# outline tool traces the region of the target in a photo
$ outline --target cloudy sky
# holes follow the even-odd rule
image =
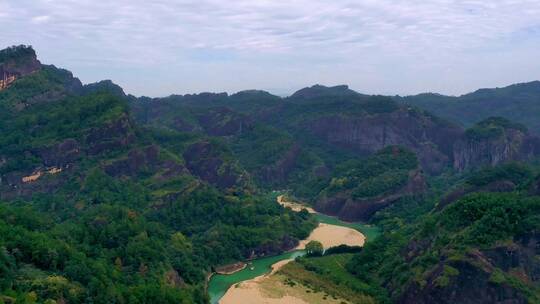
[[[540,79],[540,0],[228,0],[0,0],[0,48],[16,44],[29,44],[35,46],[41,61],[69,69],[85,83],[111,78],[130,93],[137,95],[160,96],[176,93],[189,93],[205,91],[235,91],[254,88],[269,90],[274,93],[286,94],[299,88],[317,83],[329,85],[346,84],[363,93],[398,94],[411,94],[428,91],[450,94],[462,94],[481,87],[494,87]]]

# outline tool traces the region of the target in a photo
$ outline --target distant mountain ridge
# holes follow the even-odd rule
[[[467,94],[458,97],[429,93],[403,97],[394,97],[395,100],[417,106],[441,117],[458,122],[468,127],[486,118],[496,116],[503,117],[512,121],[521,123],[528,127],[531,132],[540,134],[540,93],[540,81],[534,81],[530,82],[515,84],[503,88],[483,89]]]

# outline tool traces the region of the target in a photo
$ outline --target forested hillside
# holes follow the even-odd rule
[[[395,98],[399,101],[414,105],[447,119],[458,122],[468,127],[489,117],[498,116],[523,124],[536,134],[540,134],[540,120],[537,119],[540,115],[540,81],[533,81],[533,82],[517,84],[501,88],[489,89],[481,89],[474,92],[457,97],[434,94],[422,94],[411,96]]]
[[[18,79],[0,93],[1,118],[0,123],[0,283],[1,303],[206,303],[205,280],[212,267],[251,257],[278,253],[292,248],[311,231],[316,222],[307,214],[298,214],[282,208],[270,197],[256,188],[247,175],[221,144],[198,134],[178,134],[165,131],[146,129],[135,122],[125,96],[105,86],[84,86],[69,73],[51,66],[39,66],[35,71]],[[18,64],[27,62],[23,57]]]

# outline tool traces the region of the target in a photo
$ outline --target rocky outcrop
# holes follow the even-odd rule
[[[151,145],[144,148],[137,148],[128,152],[126,157],[121,158],[104,165],[104,170],[108,175],[116,177],[124,176],[135,177],[142,172],[160,173],[154,177],[158,180],[165,180],[187,174],[190,172],[181,164],[175,161],[168,159],[161,159],[160,154],[161,152],[159,146],[155,145]]]
[[[540,280],[540,261],[538,257],[540,253],[540,235],[532,233],[517,237],[512,244],[498,246],[483,250],[472,250],[462,259],[453,259],[439,263],[428,275],[423,284],[412,281],[395,302],[403,304],[456,303],[474,304],[503,303],[521,304],[530,303],[527,295],[505,279],[505,277],[511,277],[526,284],[537,284]]]
[[[506,180],[498,180],[483,186],[463,185],[454,190],[442,197],[440,201],[437,206],[436,210],[440,211],[452,203],[457,201],[462,198],[468,194],[478,192],[511,192],[515,190],[517,186],[512,181]]]
[[[130,119],[127,115],[122,115],[117,119],[101,126],[84,131],[85,135],[81,141],[71,138],[67,138],[53,145],[37,148],[31,151],[26,151],[27,156],[37,160],[35,168],[7,172],[0,177],[0,198],[15,197],[31,197],[34,193],[45,192],[53,192],[64,184],[66,175],[70,175],[77,171],[79,160],[89,157],[101,157],[104,152],[127,150],[136,139]],[[108,166],[109,172],[119,172],[128,174],[140,166],[138,154],[134,151],[131,158],[134,162],[129,161],[113,163]],[[154,159],[158,156],[150,150],[146,150],[143,163],[147,163],[149,159]]]
[[[66,139],[60,143],[54,145],[50,147],[41,148],[37,153],[45,166],[50,167],[63,167],[74,162],[80,158],[81,154],[81,148],[80,144],[77,140],[73,139]]]
[[[321,85],[314,85],[314,86],[302,89],[298,91],[291,95],[290,99],[295,101],[329,97],[356,97],[360,96],[360,94],[352,90],[346,85],[341,85],[332,87],[328,87]]]
[[[233,164],[224,161],[220,152],[212,143],[205,141],[192,144],[183,155],[186,162],[186,166],[192,174],[209,183],[223,189],[232,187],[238,184],[241,180],[240,174],[236,169]]]
[[[172,126],[175,130],[183,132],[191,132],[195,130],[195,126],[194,126],[181,117],[175,117],[173,120]]]
[[[67,165],[63,167],[38,167],[31,171],[14,171],[0,176],[0,200],[9,200],[19,198],[29,198],[38,193],[48,192],[51,193],[66,183],[65,174],[69,174],[77,169],[72,165]]]
[[[452,145],[460,137],[463,132],[460,128],[449,124],[440,122],[428,116],[420,115],[415,111],[403,108],[394,112],[358,117],[354,117],[339,115],[324,116],[307,122],[305,126],[310,132],[323,139],[330,144],[353,150],[362,155],[371,154],[385,147],[397,145],[409,148],[417,154],[424,170],[430,173],[439,173],[447,166],[452,157]]]
[[[269,242],[259,246],[251,251],[246,255],[249,259],[253,259],[261,257],[276,255],[293,249],[298,246],[299,240],[296,239],[285,234],[280,240],[273,242]]]
[[[538,176],[534,182],[531,185],[529,189],[529,193],[532,195],[539,195],[540,197],[540,176]]]
[[[340,193],[327,197],[322,197],[316,202],[315,209],[318,211],[329,215],[336,216],[345,221],[369,221],[376,212],[385,208],[395,203],[405,196],[416,195],[422,194],[426,188],[425,178],[420,170],[410,172],[407,184],[403,187],[391,193],[386,193],[377,197],[361,200],[354,200],[349,193]]]
[[[207,134],[214,136],[224,136],[239,135],[243,132],[253,127],[253,121],[248,117],[234,112],[227,108],[214,108],[201,115],[198,117],[200,125],[203,127]]]
[[[108,174],[112,176],[119,176],[123,175],[128,176],[136,176],[139,172],[145,168],[149,169],[153,167],[158,163],[159,159],[159,148],[153,145],[142,149],[136,149],[129,151],[127,157],[115,161],[105,166],[104,171]]]
[[[0,91],[8,87],[19,78],[30,74],[40,69],[42,64],[38,60],[34,50],[30,47],[22,46],[16,46],[18,47],[13,47],[0,51]]]
[[[412,284],[396,302],[400,304],[429,304],[433,303],[444,304],[452,304],[456,303],[469,304],[525,304],[529,303],[526,296],[509,284],[496,284],[490,282],[491,271],[476,266],[475,263],[468,261],[456,261],[448,264],[449,265],[441,264],[429,275],[424,286],[420,286],[418,283]],[[445,266],[449,266],[458,271],[457,275],[448,277],[449,282],[445,282],[446,279],[440,279],[443,275]]]
[[[176,270],[172,269],[165,273],[164,278],[165,282],[170,286],[176,288],[185,288],[186,284],[184,280]]]
[[[126,97],[126,95],[121,87],[114,83],[110,80],[104,80],[102,81],[90,84],[84,85],[82,89],[82,93],[84,94],[105,93],[113,95],[119,97]]]
[[[130,145],[135,139],[132,124],[128,116],[124,114],[124,116],[105,125],[93,129],[89,131],[85,139],[85,142],[87,146],[87,151],[89,155],[97,155],[106,151],[114,150],[124,148]]]
[[[453,166],[456,170],[461,171],[477,168],[484,166],[494,166],[509,161],[527,161],[540,154],[540,138],[529,134],[527,130],[523,127],[503,119],[494,117],[481,122],[474,127],[468,130],[465,135],[454,144],[453,153]]]
[[[267,183],[274,184],[281,184],[287,181],[287,178],[296,165],[296,162],[301,153],[301,147],[297,144],[293,144],[289,149],[276,163],[266,167],[262,168],[260,175],[263,180]]]

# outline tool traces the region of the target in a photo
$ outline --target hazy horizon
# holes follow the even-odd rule
[[[540,2],[528,0],[504,0],[496,2],[476,0],[455,1],[441,0],[415,1],[355,1],[339,0],[328,3],[321,0],[271,1],[160,0],[150,2],[121,0],[104,3],[88,0],[74,1],[64,0],[0,0],[1,48],[18,44],[33,45],[42,63],[51,64],[70,70],[85,83],[109,79],[122,86],[127,93],[152,97],[203,92],[234,92],[250,89],[265,90],[277,95],[288,95],[299,89],[316,84],[332,85],[347,84],[356,91],[367,94],[408,95],[429,92],[458,96],[483,88],[499,87],[540,79],[540,63],[537,59],[540,42]]]

